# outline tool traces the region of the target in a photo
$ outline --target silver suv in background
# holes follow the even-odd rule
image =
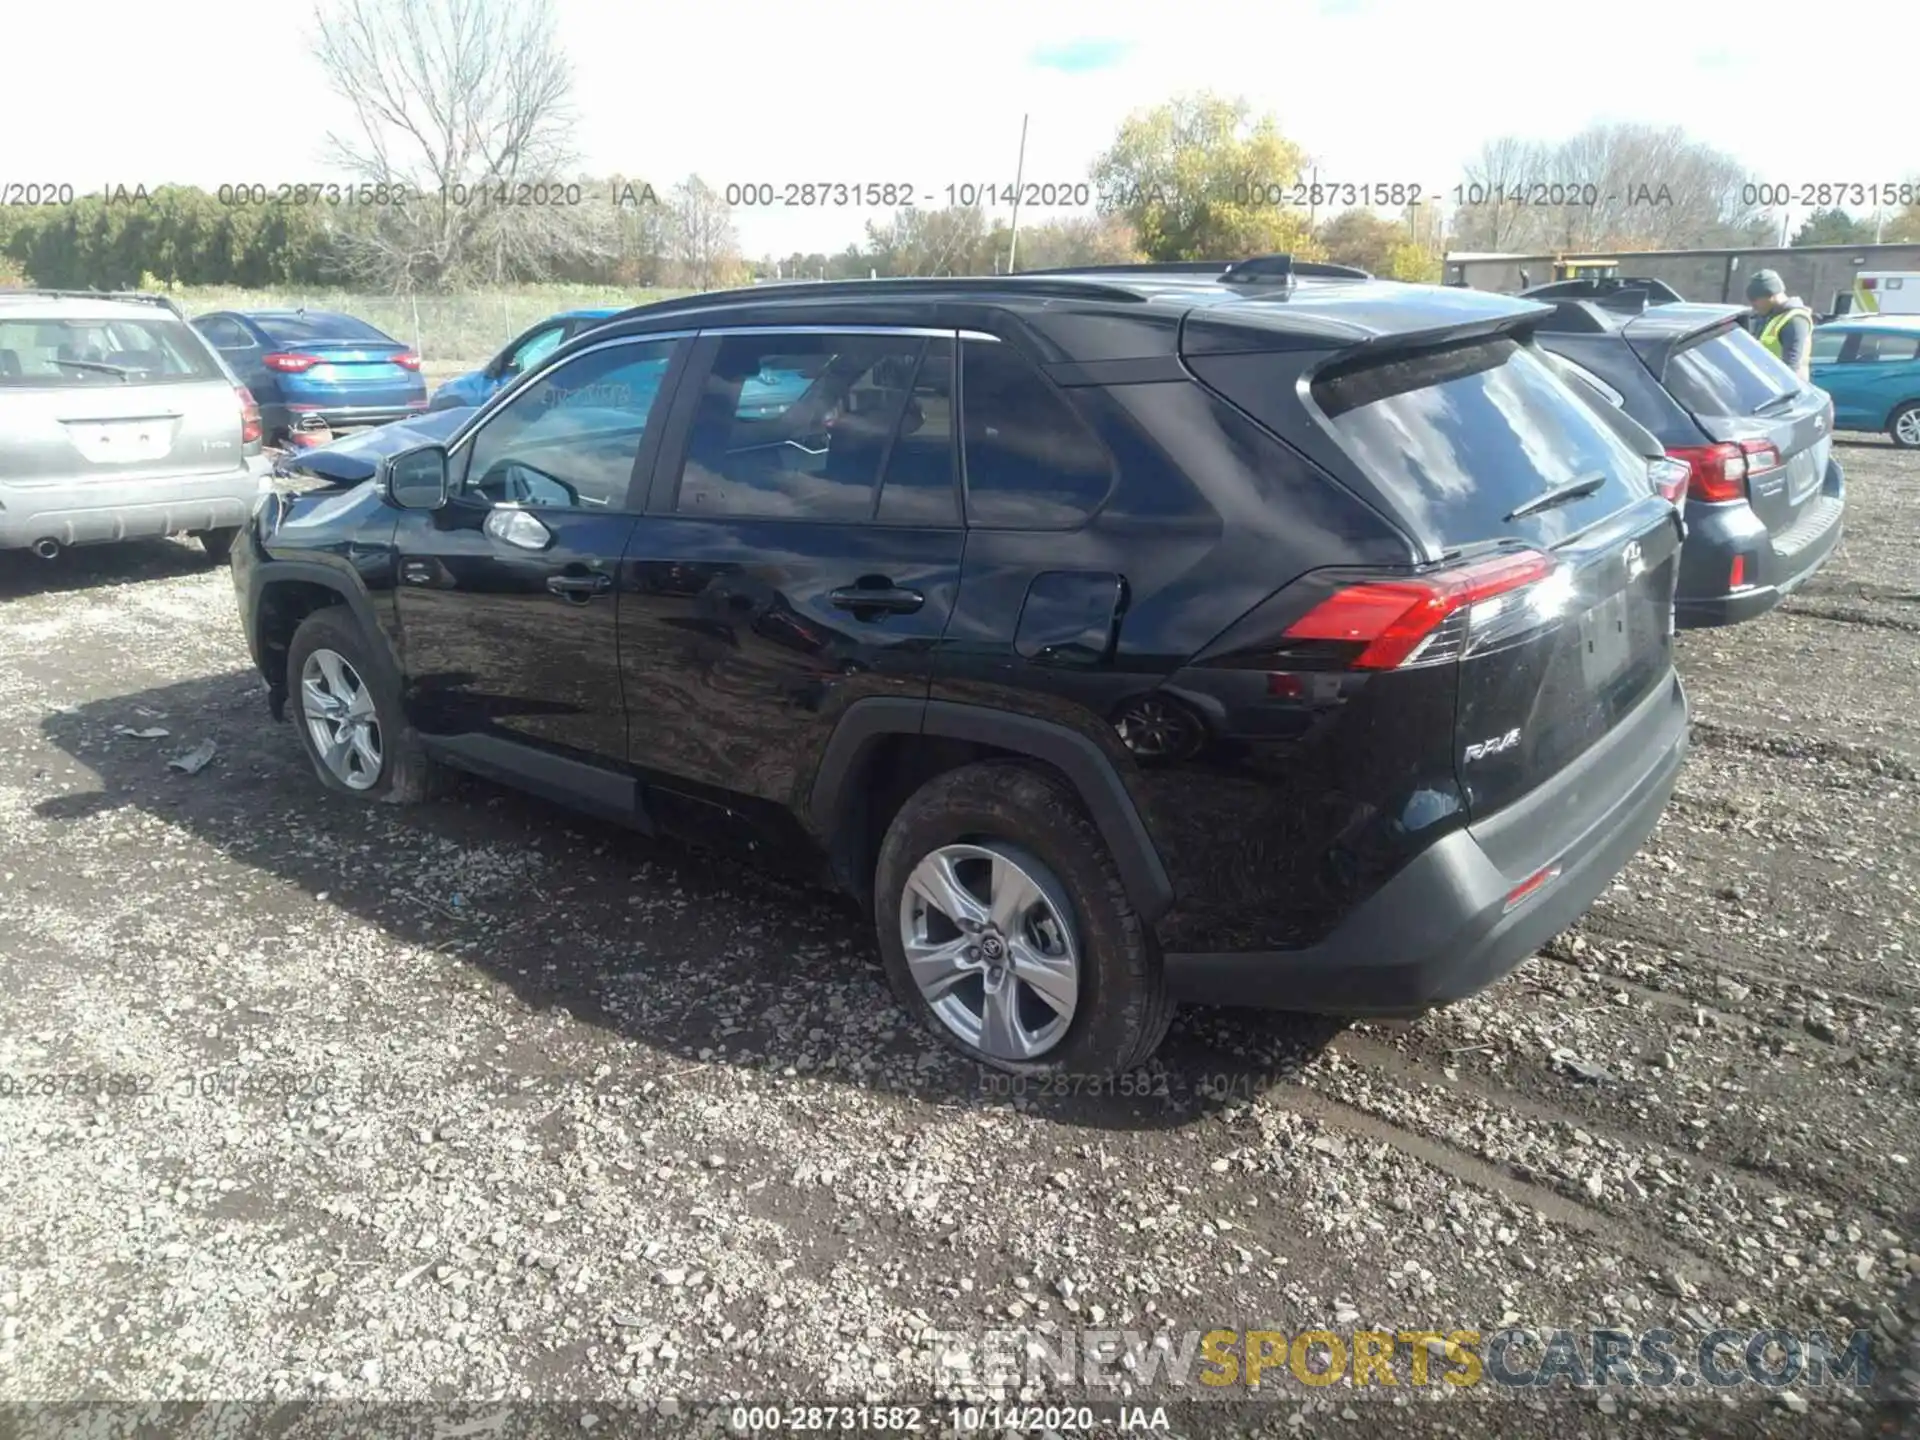
[[[0,292],[0,550],[27,548],[49,560],[67,546],[192,533],[213,559],[222,560],[268,479],[260,412],[252,396],[168,299],[156,295],[14,290]]]

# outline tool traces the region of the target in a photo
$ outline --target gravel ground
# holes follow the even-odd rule
[[[1852,485],[1849,539],[1819,580],[1767,621],[1681,639],[1697,743],[1660,831],[1580,925],[1488,994],[1407,1027],[1355,1027],[1235,1011],[1183,1011],[1144,1094],[1009,1095],[920,1036],[890,1004],[864,925],[833,902],[474,782],[430,808],[365,808],[322,792],[248,664],[228,580],[184,542],[0,561],[0,1400],[546,1400],[569,1427],[722,1398],[896,1398],[983,1392],[933,1374],[944,1333],[1085,1326],[1136,1331],[1668,1326],[1685,1339],[1716,1327],[1875,1332],[1873,1390],[1494,1393],[1298,1387],[1233,1416],[1230,1429],[1288,1434],[1878,1434],[1910,1426],[1920,1299],[1920,990],[1912,970],[1920,934],[1920,460],[1870,441],[1843,447]],[[1176,1433],[1217,1433],[1226,1416],[1173,1410]],[[167,761],[210,739],[217,758],[192,776]],[[1055,1382],[1026,1394],[1052,1402],[1115,1397]],[[96,1093],[40,1093],[51,1074],[85,1074]],[[1135,1370],[1133,1403],[1175,1395]]]

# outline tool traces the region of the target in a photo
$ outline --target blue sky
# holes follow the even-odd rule
[[[1850,80],[1806,63],[1838,52],[1908,54],[1915,33],[1911,0],[1861,0],[1830,13],[1772,3],[1613,1],[1599,8],[1629,56],[1658,35],[1658,57],[1567,83],[1565,59],[1591,51],[1588,35],[1566,48],[1553,26],[1561,7],[1476,1],[1324,0],[1299,6],[1154,0],[977,0],[962,8],[910,0],[837,0],[815,7],[736,0],[718,8],[558,0],[561,33],[576,66],[575,139],[587,169],[643,174],[661,186],[696,170],[711,182],[905,182],[941,202],[947,185],[1011,182],[1025,113],[1029,181],[1078,182],[1129,111],[1202,87],[1249,98],[1313,155],[1325,180],[1451,187],[1481,141],[1506,132],[1556,140],[1599,120],[1679,124],[1776,183],[1902,181],[1920,171],[1920,134],[1901,75],[1869,68]],[[215,184],[330,178],[322,135],[339,118],[303,48],[311,16],[305,0],[73,0],[8,10],[8,114],[47,118],[7,128],[0,181]],[[748,253],[838,248],[857,236],[870,211],[766,209],[736,216]],[[137,43],[80,48],[79,34],[137,36]],[[1844,83],[1844,108],[1821,98]],[[148,102],[160,75],[165,103]]]

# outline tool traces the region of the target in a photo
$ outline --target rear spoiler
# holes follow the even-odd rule
[[[1271,328],[1214,322],[1205,310],[1190,311],[1183,319],[1179,343],[1181,355],[1195,355],[1304,350],[1331,351],[1320,369],[1372,363],[1386,355],[1417,353],[1506,336],[1525,343],[1542,321],[1553,315],[1553,306],[1522,301],[1523,308],[1478,319],[1372,334],[1353,324],[1333,317],[1291,317],[1288,328]]]

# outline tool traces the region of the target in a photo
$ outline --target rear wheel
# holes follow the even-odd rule
[[[1145,1063],[1164,1037],[1172,1011],[1153,938],[1129,902],[1111,855],[1069,790],[1049,775],[1015,762],[989,762],[947,772],[928,782],[907,801],[888,829],[876,869],[876,924],[884,968],[898,1001],[953,1048],[982,1064],[1016,1074],[1123,1073]]]
[[[427,756],[403,715],[397,691],[352,616],[337,605],[314,611],[301,622],[288,649],[288,680],[295,726],[321,783],[342,793],[404,805],[424,800],[441,788],[441,769]]]
[[[1920,449],[1920,402],[1914,402],[1904,406],[1893,416],[1888,428],[1889,435],[1895,445],[1906,449]]]
[[[239,532],[237,527],[224,527],[219,529],[196,532],[196,537],[209,559],[216,563],[222,563],[228,559],[232,545]]]

